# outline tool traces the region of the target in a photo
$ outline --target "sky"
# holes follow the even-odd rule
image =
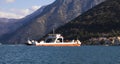
[[[54,2],[56,0],[0,0],[0,18],[13,18],[17,19],[22,18],[32,13],[38,9],[42,6],[48,5]]]

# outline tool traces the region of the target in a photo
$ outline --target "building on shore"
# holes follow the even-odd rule
[[[105,37],[99,37],[97,38],[93,38],[89,39],[90,44],[93,45],[120,45],[120,37],[107,37],[109,38]]]

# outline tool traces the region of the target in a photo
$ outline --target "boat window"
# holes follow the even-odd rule
[[[57,39],[56,43],[58,43],[62,42],[62,38],[58,38],[60,39]]]
[[[55,40],[55,38],[50,38],[46,40],[46,43],[54,42]]]

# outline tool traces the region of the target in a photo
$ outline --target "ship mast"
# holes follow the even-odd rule
[[[55,30],[56,24],[54,24],[53,29],[53,34],[55,34]]]
[[[53,34],[55,34],[55,30],[53,26]]]

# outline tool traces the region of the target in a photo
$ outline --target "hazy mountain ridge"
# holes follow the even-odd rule
[[[100,3],[104,1],[105,0],[56,0],[54,3],[45,7],[42,13],[36,16],[34,16],[30,18],[27,18],[30,20],[26,20],[24,21],[29,23],[25,24],[14,32],[14,34],[13,32],[11,37],[11,34],[7,35],[5,35],[6,37],[3,37],[2,40],[4,40],[10,43],[16,43],[14,42],[20,43],[24,43],[28,38],[33,39],[38,39],[45,35],[45,34],[50,32],[53,28],[53,27],[57,27],[56,28],[60,26],[65,24],[66,23],[79,15],[87,10]],[[7,36],[9,38],[6,38]]]
[[[0,31],[1,29],[0,33],[0,37],[2,40],[5,36],[6,38],[6,34],[8,37],[8,34],[10,34],[18,29],[22,26],[27,24],[29,20],[30,21],[32,17],[33,19],[35,15],[36,16],[40,14],[41,14],[41,13],[45,7],[46,6],[42,6],[41,8],[36,11],[35,12],[35,13],[29,15],[23,18],[19,19],[12,19],[4,18],[0,18]]]
[[[19,19],[10,19],[4,18],[0,18],[0,28],[1,32],[0,30],[0,36],[1,36],[7,33],[11,33],[13,30],[15,26],[14,27],[15,24],[18,20]],[[13,27],[11,27],[12,25]]]

